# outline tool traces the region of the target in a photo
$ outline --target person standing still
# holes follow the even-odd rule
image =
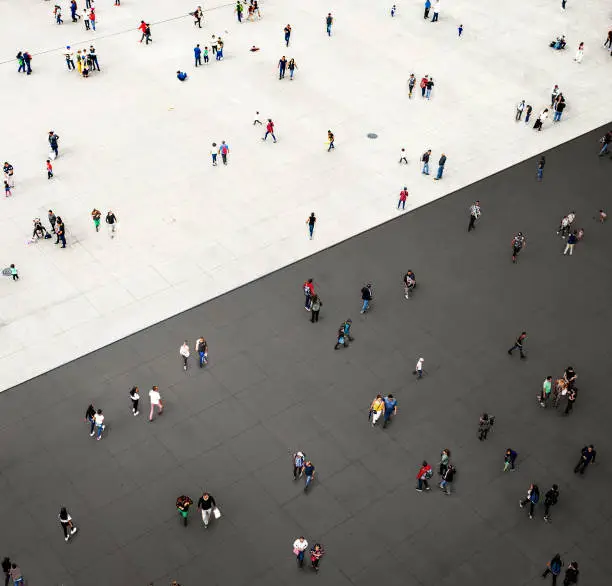
[[[159,392],[158,386],[153,386],[149,392],[150,402],[150,408],[149,421],[152,422],[155,408],[156,406],[158,409],[158,415],[161,415],[163,412],[163,404],[161,400],[161,396]]]
[[[517,106],[515,118],[516,121],[520,121],[524,110],[525,108],[525,100],[522,100]]]
[[[438,168],[437,175],[434,179],[435,180],[440,180],[442,177],[444,169],[445,164],[447,159],[446,155],[443,152],[439,160],[439,164]]]
[[[427,82],[425,96],[427,100],[430,100],[432,90],[434,86],[434,81],[432,77],[430,77]]]
[[[424,7],[424,19],[428,19],[429,18],[429,14],[431,7],[431,1],[429,0],[425,0]]]
[[[333,18],[330,12],[328,14],[325,21],[326,23],[326,31],[329,38],[331,35],[331,31],[333,22]]]
[[[48,136],[48,140],[50,147],[51,152],[54,154],[54,159],[58,157],[59,153],[58,146],[59,136],[52,131],[49,131]]]
[[[565,255],[569,252],[570,257],[573,253],[573,250],[575,245],[577,241],[577,232],[575,229],[568,237],[565,248],[563,254]]]
[[[198,43],[194,49],[194,53],[195,67],[201,66],[202,64],[201,58],[202,52],[199,44]]]
[[[434,13],[431,22],[438,22],[439,16],[440,7],[440,3],[439,0],[436,0],[433,6],[433,9]]]
[[[322,302],[317,294],[315,294],[312,299],[311,308],[311,322],[313,323],[318,322],[320,309],[322,305]]]
[[[57,219],[57,218],[53,211],[50,209],[48,212],[48,220],[51,226],[52,231],[55,231],[55,227]]]
[[[305,297],[305,304],[304,306],[307,311],[311,311],[311,301],[315,294],[314,283],[313,285],[313,280],[314,279],[310,278],[304,282],[303,286],[303,290]]]
[[[401,204],[402,210],[405,210],[405,206],[408,195],[407,187],[405,185],[404,188],[400,191],[399,198],[397,206],[398,211],[399,210]]]
[[[312,212],[310,216],[307,218],[306,223],[308,226],[309,235],[309,239],[312,240],[316,221],[316,217],[314,212]]]
[[[422,174],[429,175],[429,161],[431,153],[431,148],[424,153],[423,154],[421,158],[422,164],[423,162]]]
[[[190,355],[190,353],[188,343],[186,339],[183,344],[181,346],[179,352],[182,358],[183,362],[183,369],[186,371],[188,367],[188,359]]]
[[[237,17],[238,22],[242,24],[242,16],[244,8],[242,2],[238,0],[236,6],[235,10]]]

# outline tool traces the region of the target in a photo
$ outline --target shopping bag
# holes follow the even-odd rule
[[[222,515],[220,509],[217,507],[216,506],[213,510],[213,514],[215,519],[219,519]]]

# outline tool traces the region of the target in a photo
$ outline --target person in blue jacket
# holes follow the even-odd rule
[[[519,505],[522,509],[529,502],[529,518],[533,519],[534,515],[534,511],[535,505],[539,502],[539,498],[540,494],[539,489],[537,485],[532,483],[528,489],[527,494],[525,498],[519,501]]]
[[[201,57],[202,53],[202,51],[199,44],[198,43],[194,49],[195,68],[202,65]]]
[[[177,79],[180,81],[184,81],[187,79],[187,75],[186,73],[179,70],[177,72]]]

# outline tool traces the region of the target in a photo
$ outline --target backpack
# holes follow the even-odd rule
[[[537,504],[539,500],[539,492],[533,491],[532,491],[530,495],[530,499],[532,503]]]
[[[429,480],[430,479],[433,477],[433,471],[434,470],[430,469],[428,470],[427,470],[424,476],[425,478]]]

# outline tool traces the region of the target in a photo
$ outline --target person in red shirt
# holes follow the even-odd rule
[[[266,127],[266,132],[262,140],[266,140],[268,135],[270,134],[273,138],[273,142],[276,143],[277,142],[274,133],[274,124],[272,120],[268,119]]]
[[[141,23],[139,27],[138,26],[138,30],[140,30],[142,34],[140,41],[141,44],[144,39],[145,39],[146,34],[146,30],[148,26],[145,22],[146,21],[141,20]]]
[[[425,97],[425,93],[427,88],[427,84],[429,80],[428,75],[426,75],[421,79],[420,83],[420,87],[422,92],[422,97]]]
[[[408,194],[407,188],[405,185],[403,189],[400,193],[399,198],[397,209],[399,209],[401,204],[403,210],[405,209],[405,205]]]
[[[315,293],[313,282],[313,278],[306,280],[303,285],[303,289],[305,297],[305,309],[309,312],[311,309],[312,298],[314,297]]]
[[[416,490],[421,493],[424,487],[427,491],[431,489],[428,484],[428,480],[433,476],[433,471],[430,465],[424,460],[420,469],[417,475],[417,486]]]

